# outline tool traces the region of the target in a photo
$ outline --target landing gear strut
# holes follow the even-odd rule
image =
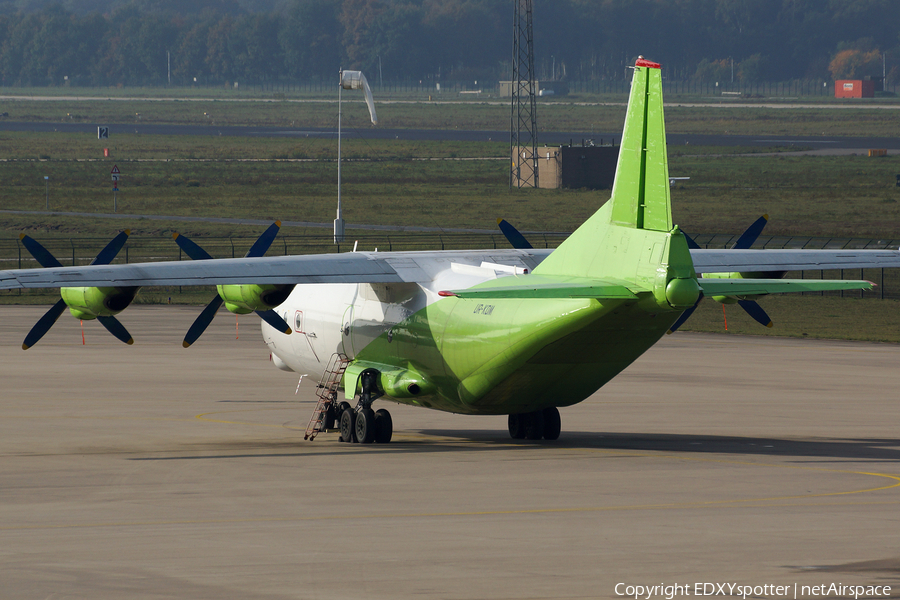
[[[510,435],[513,439],[548,440],[555,440],[559,438],[561,431],[561,419],[558,409],[554,407],[528,413],[512,414],[508,416],[508,427]]]
[[[392,437],[392,420],[389,412],[383,408],[373,412],[371,405],[380,395],[377,387],[378,371],[374,369],[366,369],[360,375],[362,391],[356,409],[351,408],[347,403],[340,415],[340,442],[373,443],[389,443]]]

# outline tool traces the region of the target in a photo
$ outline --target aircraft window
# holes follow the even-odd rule
[[[296,312],[295,327],[296,331],[301,332],[302,332],[302,314],[301,310]]]

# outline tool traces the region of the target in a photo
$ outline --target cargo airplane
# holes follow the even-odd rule
[[[63,298],[32,328],[22,347],[28,348],[46,332],[67,306],[76,318],[96,318],[118,338],[131,344],[131,336],[114,316],[128,306],[140,286],[217,285],[218,292],[188,332],[184,347],[197,340],[222,304],[235,313],[257,312],[262,318],[262,333],[277,367],[299,373],[322,373],[333,358],[341,364],[334,370],[335,394],[321,403],[322,428],[340,421],[341,441],[389,442],[394,428],[388,411],[371,407],[379,399],[470,415],[508,415],[509,432],[514,439],[558,439],[562,428],[559,409],[583,401],[640,357],[705,296],[723,302],[750,302],[766,294],[826,290],[871,289],[867,281],[783,280],[786,271],[900,266],[900,253],[893,251],[691,249],[687,236],[672,222],[660,65],[642,58],[636,61],[612,197],[555,250],[526,249],[412,252],[364,252],[278,257],[262,256],[277,233],[278,223],[263,234],[244,259],[214,259],[182,235],[175,238],[193,261],[109,265],[128,233],[123,233],[107,246],[90,266],[63,267],[31,237],[22,240],[44,268],[0,271],[0,289],[59,287]]]

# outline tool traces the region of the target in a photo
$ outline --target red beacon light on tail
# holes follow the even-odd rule
[[[639,56],[635,64],[636,67],[646,67],[659,69],[662,66],[658,63],[654,62],[644,59],[643,56]]]

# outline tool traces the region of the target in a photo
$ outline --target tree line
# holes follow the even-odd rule
[[[175,85],[336,80],[339,68],[363,69],[370,81],[482,82],[486,85],[509,77],[513,31],[513,0],[193,0],[96,0],[70,5],[55,2],[24,5],[0,1],[0,84],[5,85]],[[638,53],[664,64],[666,78],[677,80],[755,82],[854,78],[885,73],[894,82],[900,75],[900,3],[895,0],[534,0],[534,42],[537,78],[580,81],[625,79]]]

